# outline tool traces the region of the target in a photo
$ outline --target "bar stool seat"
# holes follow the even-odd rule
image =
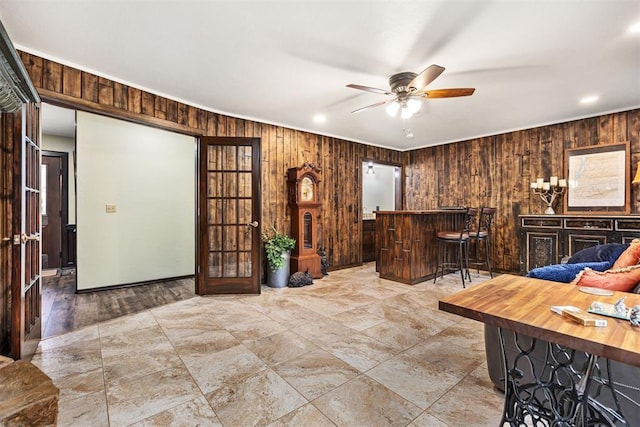
[[[469,232],[470,243],[475,243],[475,256],[470,260],[470,264],[476,266],[477,272],[479,272],[480,266],[486,266],[492,279],[493,277],[491,263],[491,247],[490,243],[492,222],[496,212],[496,208],[482,207],[480,210],[478,217],[479,218],[477,230]],[[484,257],[480,258],[480,247],[482,244],[484,251]]]
[[[437,250],[438,259],[434,279],[434,283],[436,282],[439,270],[441,273],[442,278],[445,270],[454,271],[460,270],[463,287],[465,287],[465,274],[471,282],[469,270],[469,250],[470,232],[478,212],[478,208],[467,208],[463,222],[459,230],[444,230],[436,232]],[[451,262],[447,262],[447,247],[455,247],[457,254],[455,263]]]

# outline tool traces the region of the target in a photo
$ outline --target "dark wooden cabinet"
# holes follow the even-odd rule
[[[376,261],[375,229],[375,219],[367,219],[362,221],[362,261],[365,262]]]
[[[560,263],[564,257],[569,257],[583,249],[600,244],[613,243],[627,243],[636,238],[640,238],[640,215],[612,216],[534,215],[524,215],[519,217],[521,255],[520,270],[523,275],[533,268]]]

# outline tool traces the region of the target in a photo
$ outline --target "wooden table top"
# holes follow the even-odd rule
[[[586,311],[593,301],[612,304],[622,297],[626,297],[625,304],[629,307],[640,304],[640,294],[616,292],[611,296],[599,296],[580,292],[577,286],[542,280],[510,275],[502,275],[495,278],[439,300],[439,309],[448,312],[537,338],[596,355],[640,367],[640,327],[632,327],[629,321],[610,317],[598,316],[608,321],[608,327],[591,327],[583,326],[552,312],[549,307],[557,305],[572,305]]]

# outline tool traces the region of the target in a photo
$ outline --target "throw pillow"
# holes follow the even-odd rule
[[[589,247],[575,253],[567,262],[572,264],[590,262],[609,261],[612,265],[629,246],[629,244],[609,243],[611,244],[605,244]]]
[[[527,277],[547,280],[565,283],[571,282],[579,272],[586,268],[590,268],[596,271],[605,271],[611,267],[611,263],[607,261],[603,261],[601,262],[575,263],[576,264],[558,264],[535,268],[531,270],[527,273]]]
[[[581,286],[594,287],[624,292],[629,292],[640,283],[640,265],[635,265],[630,267],[608,270],[604,272],[600,272],[589,269],[585,269],[570,283]]]
[[[614,263],[612,268],[617,269],[637,265],[640,260],[640,239],[634,239],[631,243],[629,247],[622,253]]]

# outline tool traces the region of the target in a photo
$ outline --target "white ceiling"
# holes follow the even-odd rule
[[[640,107],[640,32],[632,33],[626,30],[640,20],[640,0],[584,0],[418,1],[310,0],[306,1],[242,0],[183,1],[53,0],[1,0],[0,18],[17,48],[212,111],[400,150],[434,145]],[[388,89],[387,77],[401,71],[419,72],[433,63],[447,68],[428,88],[476,87],[472,97],[426,100],[420,113],[407,122],[387,116],[383,107],[352,114],[352,110],[385,99],[385,95],[364,92],[344,87],[350,83]],[[599,95],[598,102],[584,106],[578,101],[586,95]],[[416,138],[404,138],[404,127],[411,128]],[[315,114],[326,115],[326,123],[314,123]]]

